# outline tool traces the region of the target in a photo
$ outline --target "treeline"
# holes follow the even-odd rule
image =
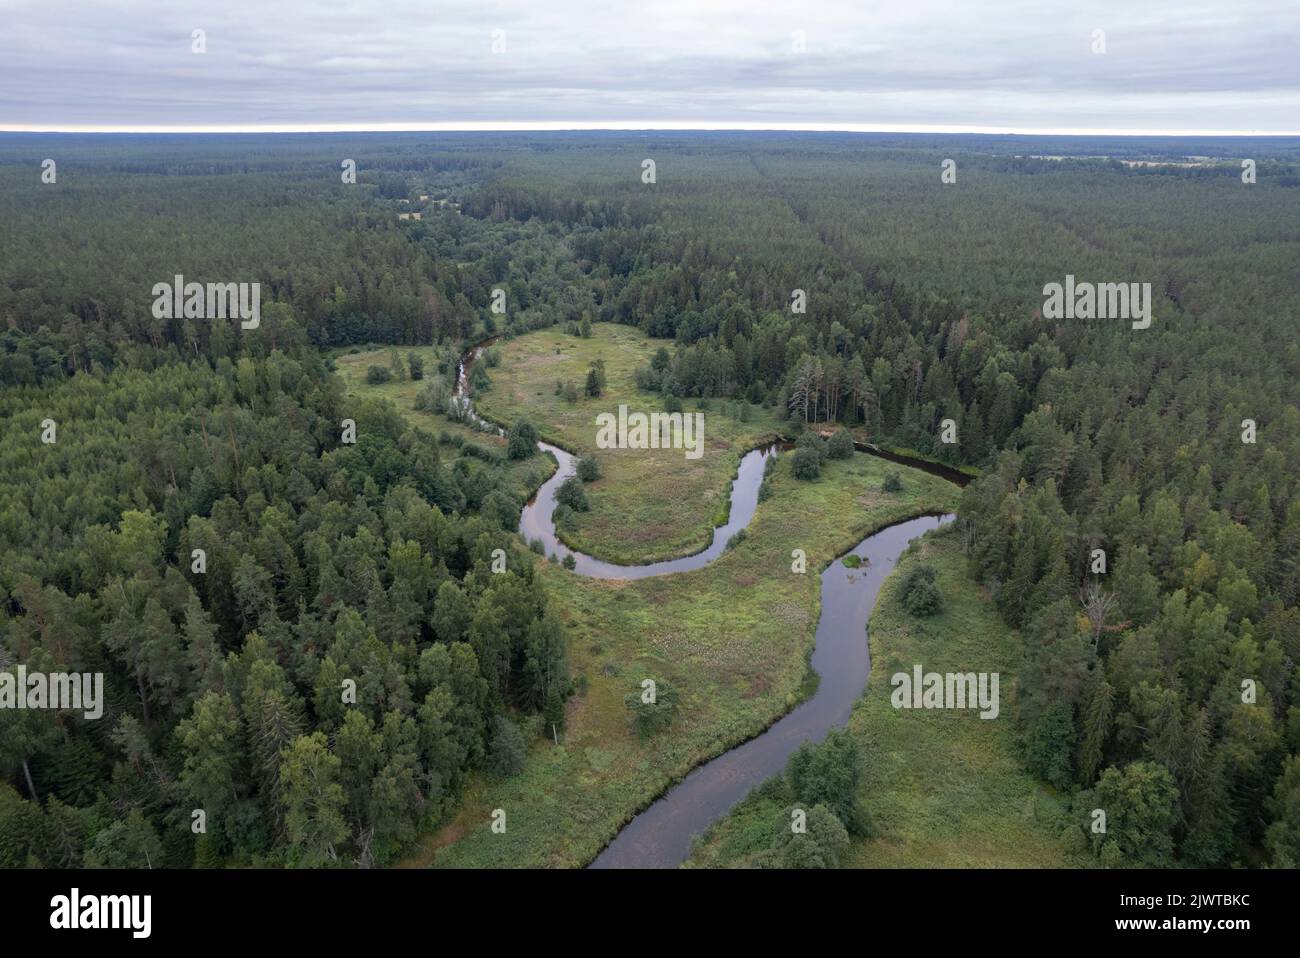
[[[461,458],[449,469],[432,437],[410,428],[391,406],[351,404],[312,349],[136,369],[0,393],[0,457],[7,480],[0,492],[0,629],[6,637],[3,666],[46,672],[104,673],[106,703],[98,720],[70,711],[0,709],[0,866],[145,867],[233,864],[380,865],[441,819],[472,771],[512,774],[543,724],[561,726],[569,685],[562,632],[533,573],[533,558],[513,534],[522,495],[496,469]],[[45,421],[55,423],[54,442],[41,442]],[[355,443],[345,442],[346,419],[355,423]]]

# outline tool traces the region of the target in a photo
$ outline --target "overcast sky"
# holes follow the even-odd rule
[[[531,0],[423,0],[225,0],[211,3],[0,0],[0,129],[248,128],[339,129],[655,126],[1134,132],[1300,133],[1300,3],[1295,0],[989,0],[830,0],[804,3],[761,0]],[[195,29],[206,31],[206,53],[191,52]],[[1095,30],[1104,31],[1105,53],[1093,52]],[[504,31],[504,51],[493,52],[494,31]]]

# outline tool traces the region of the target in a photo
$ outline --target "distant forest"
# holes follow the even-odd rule
[[[669,396],[739,398],[783,411],[793,432],[839,422],[875,442],[982,471],[964,493],[958,522],[974,574],[1025,642],[1015,720],[1026,767],[1078,804],[1135,810],[1094,850],[1103,865],[1300,866],[1300,150],[1293,141],[658,133],[446,136],[0,137],[0,667],[105,673],[108,704],[99,722],[66,712],[0,710],[0,866],[384,865],[441,820],[473,773],[509,773],[533,738],[561,724],[571,687],[561,628],[514,529],[526,489],[495,462],[457,458],[386,405],[348,403],[326,351],[361,344],[465,346],[486,336],[608,320],[675,342],[669,358],[638,371],[638,384]],[[1095,282],[1151,282],[1155,321],[1143,331],[1116,320],[1046,320],[1041,288],[1068,275]],[[153,318],[151,287],[178,274],[197,282],[261,282],[262,325]],[[342,708],[336,691],[346,676],[365,687],[363,708]],[[1128,166],[1124,161],[1210,156],[1201,166]],[[195,807],[220,824],[199,837],[188,826]],[[496,548],[510,554],[507,575],[488,571]],[[340,443],[342,419],[358,422],[358,443]],[[44,157],[57,159],[57,184],[39,180]],[[1257,183],[1242,183],[1240,159],[1256,161]],[[940,164],[955,159],[957,183],[941,185]],[[955,421],[958,443],[940,442],[941,420]],[[505,316],[489,309],[494,288],[506,291]],[[356,160],[357,183],[341,182],[343,160]],[[642,183],[642,159],[655,159],[656,183]],[[42,444],[43,421],[57,422],[58,442]]]

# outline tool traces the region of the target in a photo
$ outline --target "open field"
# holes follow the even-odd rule
[[[1005,625],[967,573],[958,538],[951,527],[923,538],[900,560],[899,569],[887,581],[869,627],[873,668],[867,691],[855,707],[849,727],[863,750],[865,770],[858,798],[874,824],[875,836],[854,840],[842,863],[847,867],[1056,867],[1071,864],[1058,838],[1063,828],[1058,800],[1022,768],[1014,750],[1014,676],[1020,656],[1020,636]],[[920,663],[925,671],[1000,672],[1000,712],[997,719],[983,720],[975,711],[893,709],[889,677]],[[713,829],[687,863],[696,867],[742,867],[770,843],[773,824],[787,813],[780,795],[753,795]],[[900,606],[900,572],[921,561],[935,565],[945,602],[943,612],[927,620],[911,616]]]
[[[597,450],[595,417],[602,412],[616,413],[622,402],[632,411],[653,412],[663,408],[660,396],[636,389],[634,378],[636,367],[648,365],[657,348],[672,343],[648,338],[634,327],[597,323],[589,340],[550,328],[497,344],[502,364],[487,371],[494,384],[474,399],[479,413],[507,425],[521,416],[531,419],[543,438],[581,455],[596,454],[604,476],[587,487],[591,511],[578,515],[574,528],[562,536],[572,549],[622,564],[638,564],[691,554],[708,547],[714,527],[726,521],[730,483],[743,454],[780,430],[782,421],[773,410],[749,404],[750,421],[742,422],[724,412],[725,402],[713,399],[704,414],[705,449],[700,459],[687,460],[682,449]],[[588,397],[582,392],[588,369],[596,359],[604,360],[608,386],[599,398]],[[580,396],[571,403],[556,393],[556,382],[573,382]],[[698,411],[697,400],[684,400],[686,413]]]

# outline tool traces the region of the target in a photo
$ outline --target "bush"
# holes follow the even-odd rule
[[[936,570],[930,565],[914,565],[908,571],[903,580],[901,587],[902,591],[901,600],[904,609],[910,614],[916,616],[929,616],[940,612],[943,605],[942,596],[936,584]]]
[[[817,480],[821,474],[821,457],[817,450],[811,447],[801,445],[794,453],[792,470],[795,477],[804,480]]]
[[[418,354],[414,352],[409,352],[407,359],[407,364],[409,368],[410,380],[417,381],[424,379],[424,362],[422,357]]]
[[[861,775],[861,762],[858,744],[846,729],[838,729],[831,732],[824,741],[816,745],[805,743],[793,754],[787,764],[785,775],[792,795],[806,808],[815,805],[825,805],[851,834],[862,836],[870,832],[870,823],[864,811],[858,806],[857,791]]]
[[[559,505],[566,506],[576,512],[586,512],[590,508],[585,492],[585,488],[581,480],[575,476],[571,476],[560,485],[556,492],[556,500]]]
[[[1021,745],[1027,767],[1036,775],[1062,790],[1069,790],[1074,778],[1072,759],[1076,736],[1073,719],[1073,709],[1069,702],[1057,701],[1027,724],[1021,740]]]
[[[565,401],[571,404],[576,403],[579,397],[576,386],[571,380],[564,385],[563,392],[563,397]]]
[[[664,398],[664,410],[668,413],[680,413],[684,409],[680,398],[670,392]]]
[[[896,471],[892,471],[885,476],[882,487],[884,491],[894,493],[902,491],[901,475]]]
[[[726,544],[724,551],[729,551],[745,541],[747,534],[745,529],[741,529],[730,537]]]
[[[507,456],[513,460],[521,460],[531,457],[537,450],[538,433],[532,423],[525,418],[519,418],[513,425],[509,431],[507,447]]]
[[[490,347],[483,355],[484,362],[488,368],[495,368],[499,366],[501,357],[500,351],[495,347]]]
[[[593,482],[600,478],[601,472],[598,460],[591,457],[584,457],[578,461],[577,468],[577,475],[579,479],[585,483]]]
[[[660,390],[662,380],[661,375],[648,366],[640,366],[634,370],[634,382],[637,388],[644,391],[652,392]]]
[[[818,804],[809,809],[798,806],[782,810],[776,823],[773,866],[785,869],[830,869],[838,867],[844,853],[850,845],[849,833],[844,825],[834,813],[824,805]],[[792,825],[796,808],[805,812],[804,832],[795,833]]]
[[[441,378],[430,378],[416,395],[414,402],[414,408],[421,411],[432,413],[439,413],[446,409],[452,393]]]
[[[850,459],[854,450],[852,437],[848,431],[843,428],[834,433],[828,442],[826,448],[827,457],[833,459]]]
[[[808,449],[815,452],[818,457],[819,461],[824,460],[826,453],[826,443],[815,433],[811,431],[805,431],[799,437],[796,443],[796,450]]]
[[[489,388],[491,384],[491,380],[487,374],[483,364],[476,364],[471,367],[471,371],[468,378],[469,386],[472,393],[477,394]]]
[[[488,766],[491,774],[504,778],[517,774],[523,767],[526,759],[527,749],[524,737],[518,726],[505,715],[497,714],[493,724],[493,731],[488,754]]]
[[[772,491],[770,479],[765,477],[760,484],[757,495],[757,502],[763,502],[770,498]]]
[[[633,723],[639,736],[644,740],[666,727],[671,723],[678,710],[680,697],[676,689],[665,680],[658,680],[655,687],[654,702],[645,701],[647,690],[640,686],[625,697],[625,705],[633,714]]]
[[[572,554],[567,554],[561,563],[566,570],[573,570],[576,566],[576,560]]]
[[[390,369],[384,366],[372,365],[368,367],[366,374],[366,382],[371,385],[377,385],[386,383],[390,381],[392,377]]]

